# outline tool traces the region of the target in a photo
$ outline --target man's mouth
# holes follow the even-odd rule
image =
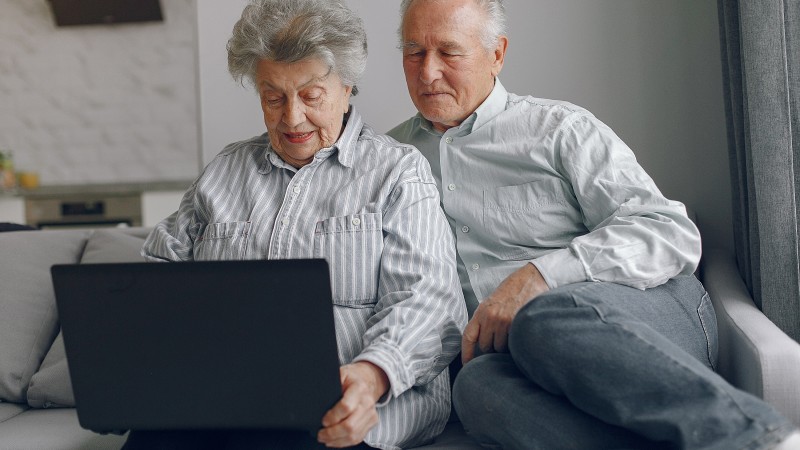
[[[424,98],[433,99],[439,98],[446,95],[446,93],[444,92],[423,92],[422,95]]]
[[[294,144],[299,144],[304,143],[310,140],[315,132],[307,132],[305,133],[283,133],[287,141]]]

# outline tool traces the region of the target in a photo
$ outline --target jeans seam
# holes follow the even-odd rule
[[[708,329],[700,309],[704,306],[707,298],[710,302],[709,294],[705,293],[701,299],[701,301],[696,310],[702,328],[706,339],[707,349],[707,358],[710,366],[716,373],[716,366],[712,360],[712,350],[709,335]]]

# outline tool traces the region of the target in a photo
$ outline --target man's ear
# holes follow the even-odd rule
[[[508,40],[506,36],[500,35],[497,40],[497,45],[493,52],[492,69],[492,75],[496,77],[500,72],[503,66],[504,62],[505,55],[508,45]]]

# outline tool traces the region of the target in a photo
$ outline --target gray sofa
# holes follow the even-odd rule
[[[0,449],[118,449],[124,441],[124,436],[99,435],[80,428],[75,411],[58,324],[49,272],[50,265],[58,263],[120,262],[140,260],[138,253],[148,230],[135,228],[106,230],[18,231],[0,233]],[[702,270],[703,280],[715,304],[720,328],[720,373],[734,384],[771,402],[800,427],[800,346],[777,329],[753,304],[735,268],[732,257],[724,252],[710,252],[705,255]],[[462,449],[479,448],[464,432],[459,423],[450,423],[435,443],[421,448],[434,449]]]
[[[125,440],[124,436],[96,434],[80,427],[75,409],[58,322],[49,269],[54,264],[142,261],[139,251],[149,230],[141,228],[123,229],[18,231],[0,233],[0,450],[21,449],[119,449]],[[451,423],[436,442],[421,448],[434,449],[459,449],[480,448],[465,435],[459,423]]]

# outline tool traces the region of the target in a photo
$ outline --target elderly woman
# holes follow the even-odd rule
[[[178,211],[156,226],[142,250],[149,259],[172,261],[240,259],[326,258],[330,265],[343,397],[321,420],[317,440],[330,448],[361,444],[384,449],[409,448],[429,441],[443,430],[451,409],[447,365],[457,355],[466,314],[455,266],[454,245],[428,164],[416,149],[375,133],[348,102],[366,65],[366,36],[360,19],[340,2],[327,0],[252,0],[235,26],[227,47],[229,71],[236,80],[252,83],[259,96],[267,133],[228,146],[210,163],[184,196]]]

